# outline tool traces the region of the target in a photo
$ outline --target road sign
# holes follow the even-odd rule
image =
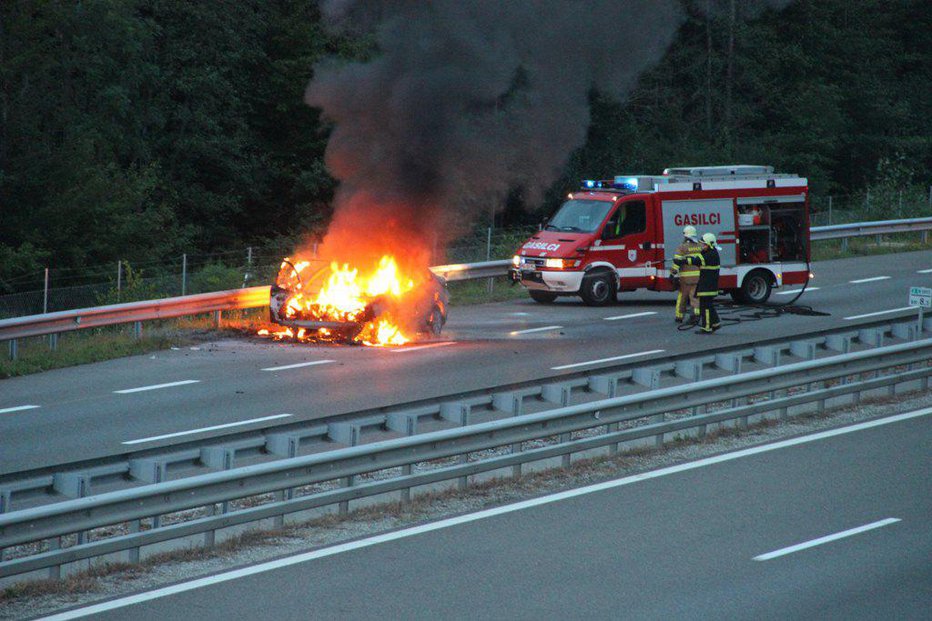
[[[909,295],[909,306],[917,306],[927,308],[932,308],[932,288],[916,287],[911,287]]]

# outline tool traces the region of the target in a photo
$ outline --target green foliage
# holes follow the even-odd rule
[[[187,289],[187,293],[197,293],[227,290],[237,288],[242,285],[244,275],[242,270],[217,263],[211,263],[202,268],[190,277],[190,283]]]
[[[121,280],[119,284],[114,280],[111,289],[98,297],[98,304],[105,305],[155,299],[165,296],[161,287],[154,281],[143,278],[143,270],[133,269],[129,263],[123,263]]]
[[[136,265],[175,261],[180,254],[209,254],[249,245],[272,247],[326,230],[335,183],[323,163],[330,128],[303,100],[315,63],[325,56],[364,61],[379,53],[372,33],[330,34],[322,25],[318,3],[299,0],[206,3],[181,0],[86,0],[79,2],[0,1],[0,293],[41,287],[42,267],[79,268],[127,260]],[[591,93],[592,121],[586,144],[571,156],[541,211],[551,211],[579,178],[627,172],[656,172],[667,166],[739,162],[769,164],[808,176],[816,196],[856,196],[875,217],[920,215],[932,171],[932,4],[919,0],[794,0],[784,11],[748,18],[750,0],[680,0],[687,19],[666,55],[642,77],[624,102]],[[517,191],[497,225],[536,224],[542,214],[525,214]],[[232,283],[216,269],[202,278]]]

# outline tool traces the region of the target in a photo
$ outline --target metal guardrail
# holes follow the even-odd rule
[[[51,540],[55,548],[0,562],[0,579],[46,568],[58,569],[62,564],[123,551],[138,552],[138,547],[203,533],[211,544],[218,529],[284,515],[398,490],[407,498],[412,487],[458,479],[464,483],[467,476],[561,456],[565,466],[573,453],[653,437],[658,445],[675,432],[703,433],[709,424],[735,420],[745,429],[751,417],[773,412],[786,419],[790,407],[815,403],[820,412],[828,400],[851,396],[856,404],[862,392],[886,386],[893,395],[897,384],[917,383],[927,391],[932,370],[932,338],[656,390],[641,394],[612,398],[453,429],[444,430],[252,466],[57,503],[53,505],[0,514],[0,549]],[[357,476],[400,467],[404,473],[366,483],[295,496],[294,488],[331,482],[341,485]],[[209,515],[139,532],[139,520],[207,507]],[[249,498],[255,504],[264,496],[268,502],[213,516],[214,505]],[[460,456],[458,464],[413,472],[418,463]],[[128,532],[114,536],[99,532],[87,543],[87,531],[129,523]],[[78,544],[59,549],[60,537],[78,534]],[[523,443],[556,439],[556,443],[525,448]],[[691,408],[701,408],[701,414],[673,415]],[[715,404],[731,404],[713,411]]]
[[[878,221],[822,226],[811,228],[811,240],[816,241],[863,236],[911,232],[924,232],[932,229],[932,217],[922,218]]]
[[[135,322],[137,335],[141,330],[141,321],[171,318],[195,314],[262,307],[268,304],[269,286],[249,288],[74,310],[0,320],[0,341],[10,341],[10,358],[16,358],[16,339],[57,333],[86,328]],[[815,227],[810,230],[812,241],[928,230],[932,229],[932,217],[901,220],[878,221]],[[486,278],[506,275],[511,264],[510,260],[497,260],[477,263],[435,266],[430,269],[450,282]]]

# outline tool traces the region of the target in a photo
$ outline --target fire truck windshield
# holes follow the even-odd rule
[[[544,230],[567,232],[581,232],[590,233],[596,231],[603,221],[612,205],[608,202],[597,200],[583,200],[576,199],[565,202],[548,223]]]

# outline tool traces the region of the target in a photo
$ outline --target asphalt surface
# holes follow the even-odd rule
[[[528,300],[453,308],[447,329],[439,340],[390,349],[338,346],[293,345],[256,339],[224,340],[211,344],[59,370],[0,381],[0,475],[56,464],[113,455],[221,434],[381,407],[458,392],[598,368],[602,359],[629,356],[628,361],[656,358],[851,324],[860,316],[906,307],[909,286],[932,286],[932,252],[915,252],[826,262],[812,266],[816,276],[799,302],[830,316],[783,315],[779,318],[728,325],[711,337],[674,329],[672,293],[637,292],[621,294],[619,304],[598,308],[585,307],[577,298],[562,299],[554,305],[540,305]],[[785,302],[795,296],[774,293],[772,302]]]
[[[119,619],[158,620],[169,618],[228,619],[468,619],[491,618],[524,619],[927,619],[932,593],[932,502],[928,475],[932,466],[932,410],[925,410],[735,452],[609,483],[469,515],[274,562],[72,612],[67,618]]]

